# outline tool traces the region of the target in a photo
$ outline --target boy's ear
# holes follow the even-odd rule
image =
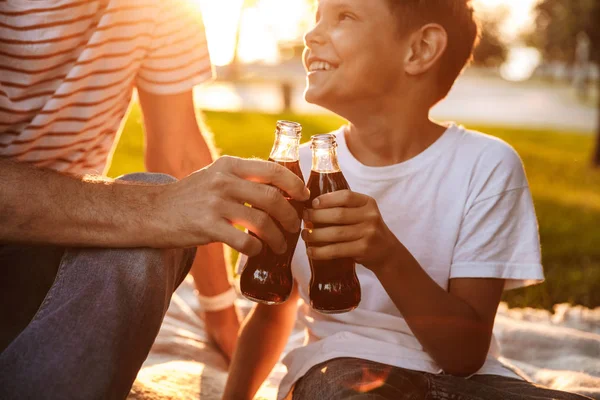
[[[447,47],[448,37],[446,30],[439,24],[432,23],[423,26],[412,34],[410,38],[408,51],[405,60],[404,65],[406,73],[410,75],[419,75],[428,71],[433,67],[443,54]]]

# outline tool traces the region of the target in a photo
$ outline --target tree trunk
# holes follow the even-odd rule
[[[596,146],[593,158],[593,164],[596,168],[600,168],[600,77],[597,82],[597,98],[598,106],[597,121]],[[596,22],[596,24],[592,23],[591,28],[590,36],[593,44],[593,48],[595,52],[595,56],[596,64],[600,70],[600,28]],[[593,14],[593,21],[597,21],[600,17],[600,3],[596,3]]]
[[[230,63],[227,67],[227,79],[231,81],[235,81],[239,79],[241,74],[241,65],[239,57],[239,49],[241,38],[242,20],[246,2],[242,2],[240,12],[237,23],[233,57]]]
[[[597,125],[596,130],[597,128],[596,139],[596,146],[594,154],[593,163],[593,164],[596,168],[600,168],[600,79],[598,82],[599,89],[598,87],[598,100],[597,121]]]
[[[233,58],[227,68],[227,78],[232,81],[238,80],[240,76],[240,71],[239,50],[241,30],[241,14],[240,16],[240,20],[237,27]]]

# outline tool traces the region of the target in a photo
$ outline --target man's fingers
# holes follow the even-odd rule
[[[228,204],[224,210],[223,216],[233,223],[243,226],[259,237],[277,253],[282,253],[286,251],[286,242],[283,234],[269,215],[263,211],[239,204]]]
[[[317,209],[305,209],[303,216],[303,220],[316,224],[348,225],[357,224],[363,221],[364,217],[359,208],[353,208],[337,207],[339,208]]]
[[[342,207],[356,208],[366,206],[370,198],[368,196],[348,190],[343,190],[325,194],[312,201],[312,207],[319,209]]]
[[[260,240],[252,236],[237,229],[230,224],[223,221],[218,221],[213,227],[213,241],[224,243],[241,253],[250,256],[258,255],[261,251],[262,247]]]
[[[304,229],[302,232],[302,239],[309,243],[337,243],[354,241],[360,239],[362,236],[361,227],[359,224],[354,226],[332,226],[324,228],[314,229]]]
[[[300,221],[294,208],[276,188],[262,184],[248,181],[241,179],[236,179],[236,182],[230,185],[227,190],[227,195],[242,203],[246,203],[250,204],[254,207],[264,211],[275,219],[279,221],[285,229],[291,232],[297,232],[300,228]]]
[[[229,157],[227,161],[230,172],[241,178],[265,184],[270,184],[275,186],[282,190],[296,200],[301,201],[305,201],[309,198],[310,194],[303,181],[288,169],[274,162],[258,160],[252,160]]]
[[[358,241],[354,241],[352,242],[338,243],[320,247],[307,247],[307,255],[314,260],[331,260],[343,258],[356,258],[364,249],[361,248],[362,244]]]

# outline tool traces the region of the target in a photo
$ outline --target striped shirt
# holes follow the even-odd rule
[[[182,93],[213,76],[203,25],[199,13],[190,0],[0,0],[0,157],[7,157],[72,174],[103,173],[128,109],[134,87],[159,95]]]

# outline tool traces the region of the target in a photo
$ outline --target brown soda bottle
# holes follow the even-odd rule
[[[271,248],[263,242],[263,246],[260,254],[254,257],[250,257],[243,268],[240,279],[240,288],[243,295],[253,301],[271,305],[284,303],[289,297],[293,288],[293,278],[291,270],[291,262],[301,232],[292,233],[285,230],[276,220],[277,225],[284,234],[288,250],[283,254],[279,255],[273,252]],[[302,128],[299,123],[278,120],[274,145],[268,161],[275,162],[287,168],[304,181],[299,162],[299,150]],[[302,202],[295,201],[285,194],[291,205],[295,208],[297,215],[301,219],[304,206]]]
[[[358,307],[361,300],[361,288],[356,272],[354,260],[349,258],[323,261],[309,259],[312,275],[309,290],[309,295],[313,309],[326,314],[332,314],[348,312]],[[312,168],[310,177],[307,185],[311,194],[307,208],[311,208],[312,200],[324,194],[350,188],[339,166],[337,156],[337,145],[335,136],[330,134],[313,136],[311,145],[312,151]],[[321,228],[327,226],[316,223],[312,228]]]

